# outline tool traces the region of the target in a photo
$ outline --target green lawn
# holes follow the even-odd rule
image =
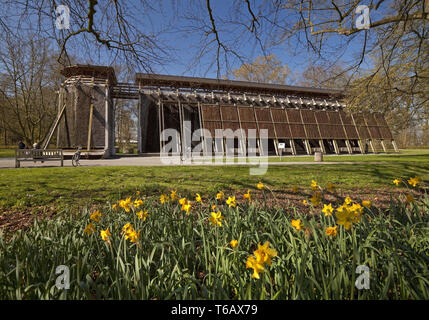
[[[98,167],[43,167],[0,170],[0,299],[293,299],[429,299],[428,265],[429,247],[428,228],[429,206],[427,194],[405,202],[405,191],[400,196],[392,182],[396,178],[408,179],[417,175],[423,178],[413,193],[422,192],[429,180],[428,153],[410,152],[400,156],[388,155],[363,156],[352,164],[322,165],[271,165],[264,176],[249,175],[250,166]],[[329,181],[337,185],[336,200],[331,200],[332,194],[324,191],[322,203],[305,207],[301,200],[309,195],[312,179],[324,189]],[[179,195],[193,200],[197,191],[203,198],[203,205],[193,202],[188,215],[175,199],[160,204],[159,195],[176,188]],[[370,290],[355,290],[356,266],[367,266],[371,273]],[[70,290],[60,290],[55,287],[56,269],[60,264],[70,268]],[[215,195],[220,189],[227,196],[237,195],[237,207],[228,207],[224,201],[216,200]],[[291,205],[286,197],[279,206],[273,197],[287,194],[298,197]],[[242,192],[252,189],[252,202],[241,202]],[[335,214],[322,214],[322,205],[332,203]],[[111,204],[132,195],[132,200],[114,208]],[[256,183],[264,182],[264,196],[257,194]],[[51,219],[31,219],[38,214],[44,217],[44,213],[56,215]],[[300,187],[304,192],[298,196],[291,193],[291,187]],[[261,253],[263,243],[275,250]],[[216,204],[218,213],[211,213],[211,204]],[[364,208],[363,199],[374,202]],[[238,247],[233,248],[230,240],[237,240]],[[348,195],[354,199],[343,202],[344,195]],[[386,202],[372,201],[383,196]],[[407,190],[407,185],[403,183],[399,189]]]
[[[429,162],[421,161],[418,156],[403,157],[408,161],[395,161],[377,164],[368,163],[328,165],[282,165],[270,166],[266,174],[261,176],[255,176],[249,175],[249,166],[207,166],[181,167],[177,166],[165,167],[93,167],[63,168],[59,167],[7,169],[0,170],[0,208],[21,207],[29,207],[49,205],[62,206],[71,205],[83,205],[90,201],[101,203],[108,201],[116,201],[121,197],[130,194],[134,194],[137,189],[148,196],[173,189],[177,189],[183,194],[189,194],[199,192],[203,195],[212,195],[221,190],[234,190],[245,191],[249,188],[254,189],[257,182],[261,181],[275,190],[289,190],[293,187],[308,187],[313,179],[323,186],[330,182],[337,184],[344,191],[365,190],[369,193],[374,193],[381,189],[394,190],[392,180],[398,177],[406,178],[418,175],[424,180],[429,181]]]
[[[379,154],[359,155],[324,155],[323,157],[325,162],[409,162],[407,161],[416,162],[424,162],[429,163],[429,149],[405,149],[400,151],[400,153]],[[283,156],[281,159],[282,162],[301,162],[314,161],[314,156]],[[279,162],[281,157],[273,157],[268,159],[271,162]]]
[[[14,148],[0,148],[0,158],[8,158],[15,157]]]

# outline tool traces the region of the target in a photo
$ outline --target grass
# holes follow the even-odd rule
[[[205,195],[213,195],[219,190],[244,191],[261,181],[278,191],[289,190],[293,187],[307,187],[313,178],[323,185],[329,182],[340,185],[343,191],[366,190],[370,193],[376,193],[376,190],[383,189],[393,190],[394,186],[391,181],[398,177],[410,177],[418,174],[424,181],[429,179],[429,167],[427,162],[395,162],[380,164],[346,164],[315,166],[311,165],[282,165],[270,166],[266,174],[262,176],[249,176],[249,166],[205,166],[191,167],[187,166],[157,167],[90,167],[68,168],[55,167],[10,169],[0,170],[0,208],[5,209],[52,205],[61,208],[69,206],[82,206],[89,202],[100,204],[109,201],[115,201],[124,195],[140,190],[149,196],[173,189],[178,189],[187,194],[201,192]]]
[[[14,148],[0,148],[0,158],[13,158],[15,157],[15,153]]]
[[[397,162],[424,162],[429,163],[429,150],[421,149],[405,149],[400,151],[400,153],[380,154],[358,155],[324,155],[323,157],[324,161],[329,162]],[[314,156],[300,156],[296,157],[288,156],[283,156],[281,160],[283,162],[310,162],[314,161]],[[280,157],[273,157],[268,159],[271,162],[280,162]]]
[[[75,216],[66,210],[53,220],[38,222],[29,230],[11,235],[0,234],[0,299],[346,299],[429,299],[429,198],[409,205],[393,201],[386,215],[374,208],[366,209],[349,231],[339,224],[335,238],[325,234],[326,228],[340,222],[332,216],[320,215],[320,208],[312,209],[313,215],[305,214],[291,207],[283,208],[266,207],[264,203],[245,204],[232,209],[217,203],[224,217],[221,228],[209,223],[210,211],[194,204],[190,214],[186,215],[175,201],[162,205],[158,202],[145,201],[142,208],[150,213],[146,220],[139,219],[136,214],[141,208],[126,212],[121,208],[112,211],[111,205],[100,207],[102,218],[97,222],[91,221],[87,210],[83,210]],[[258,245],[267,242],[277,253],[256,280],[252,278],[252,269],[247,269],[246,260],[253,255]],[[70,287],[67,291],[56,288],[56,267],[62,264],[70,268]],[[355,284],[358,275],[355,270],[360,264],[369,267],[369,289],[356,290]],[[126,223],[130,223],[141,234],[135,244],[127,240],[121,230]],[[111,234],[107,243],[100,238],[100,231],[107,228]],[[304,228],[296,230],[291,224],[291,219],[301,219]],[[88,235],[83,231],[89,222],[93,222],[96,231]],[[238,247],[234,249],[228,243],[234,239],[238,240]],[[217,201],[212,197],[209,204],[213,204]]]
[[[429,167],[426,153],[404,155],[399,159],[390,155],[378,164],[362,161],[352,164],[324,165],[272,165],[262,177],[249,175],[249,166],[95,167],[61,168],[53,167],[10,169],[0,170],[0,210],[13,217],[24,211],[40,207],[53,207],[58,214],[52,219],[36,220],[31,227],[17,232],[0,229],[0,299],[379,299],[429,299],[429,201],[424,182],[429,180]],[[314,178],[322,188],[329,182],[335,183],[339,194],[349,194],[356,201],[357,191],[370,197],[386,189],[396,196],[384,207],[365,208],[350,230],[346,230],[336,215],[324,217],[321,205],[302,209],[290,204],[271,201],[273,195],[298,187],[306,191]],[[246,267],[246,261],[262,243],[268,241],[277,254],[272,259],[272,265],[265,264],[265,271],[260,273],[260,279],[252,279],[252,269]],[[159,195],[175,188],[181,195],[194,198],[196,191],[203,196],[204,206],[194,203],[190,214],[186,215],[175,200],[163,205],[159,203]],[[410,187],[406,182],[397,189],[391,181],[399,177],[405,179],[416,175],[422,177],[417,201],[409,204],[402,202]],[[251,204],[240,202],[236,208],[230,208],[214,199],[220,189],[228,196],[241,194],[251,188],[254,200]],[[135,200],[137,189],[141,194],[143,205],[128,212],[120,208],[113,211],[112,204],[131,195]],[[370,290],[356,290],[356,268],[360,264],[370,268]],[[61,264],[70,268],[70,290],[56,289],[56,268]],[[130,223],[141,234],[136,244],[126,240],[121,230],[126,223]],[[224,217],[221,227],[210,225],[210,204],[216,204]],[[274,192],[262,191],[262,198],[256,199],[255,186],[260,180]],[[322,193],[323,202],[338,207],[342,202],[341,197],[328,201],[329,193]],[[96,208],[103,214],[100,222],[91,221],[89,217]],[[326,235],[326,228],[337,225],[338,234],[334,237]],[[108,243],[101,239],[100,231],[107,229],[112,233]],[[300,219],[304,226],[298,231],[291,225],[292,219]],[[95,233],[86,235],[84,230],[90,221],[94,223]],[[141,209],[148,210],[147,220],[139,219],[136,213]],[[234,249],[228,243],[235,238],[239,246]]]

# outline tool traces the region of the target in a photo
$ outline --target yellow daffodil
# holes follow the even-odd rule
[[[394,180],[393,179],[393,183],[397,186],[402,182],[402,180],[397,178]]]
[[[146,209],[145,211],[141,210],[135,214],[139,217],[138,218],[144,221],[146,220],[148,215],[148,211]]]
[[[339,226],[333,226],[335,227],[330,227],[326,228],[325,234],[329,236],[335,237],[337,234],[337,227]]]
[[[269,248],[269,242],[266,242],[262,245],[258,244],[258,249],[254,251],[254,256],[248,256],[246,263],[246,268],[252,268],[254,271],[251,278],[260,279],[259,273],[265,272],[264,264],[271,265],[271,259],[277,255],[277,251],[273,249]]]
[[[119,206],[123,208],[126,212],[129,212],[131,208],[132,204],[131,203],[131,197],[129,197],[125,200],[121,200],[119,203]]]
[[[415,176],[414,178],[410,178],[408,181],[408,182],[411,186],[416,187],[416,185],[420,183],[421,180],[419,176]]]
[[[252,268],[254,271],[251,278],[260,279],[259,273],[265,272],[263,271],[265,270],[263,264],[263,263],[258,262],[256,258],[253,256],[249,256],[246,262],[246,268]]]
[[[177,200],[178,199],[177,192],[174,190],[172,190],[170,194],[170,198],[173,200]]]
[[[409,203],[415,202],[415,199],[413,195],[411,194],[407,194],[406,197],[406,202]]]
[[[328,205],[324,204],[324,206],[322,210],[322,211],[325,215],[326,216],[332,216],[332,213],[334,210],[331,204],[331,203]]]
[[[101,219],[101,213],[97,210],[90,215],[90,219],[96,222],[99,222]]]
[[[202,199],[199,193],[196,193],[195,201],[201,203],[202,203]]]
[[[212,225],[221,227],[222,225],[222,221],[224,218],[219,210],[216,214],[216,212],[211,212],[211,217],[209,219]]]
[[[186,215],[189,215],[190,214],[191,206],[191,202],[188,201],[182,205],[181,210],[186,212]]]
[[[106,230],[102,230],[100,231],[100,235],[102,239],[103,240],[109,242],[109,240],[110,242],[109,237],[111,237],[111,233],[109,232],[108,227]]]
[[[260,181],[257,185],[257,189],[262,190],[264,188],[264,184],[261,182]]]
[[[246,192],[243,196],[245,200],[246,199],[250,202],[251,201],[251,197],[250,190],[248,190],[247,193]]]
[[[312,190],[316,190],[318,187],[318,185],[316,181],[314,180],[312,180],[312,182],[310,186],[311,186]]]
[[[179,204],[183,205],[187,203],[188,201],[185,197],[180,199],[179,200]]]
[[[337,209],[336,215],[337,219],[337,224],[342,225],[344,226],[346,230],[349,230],[356,218],[354,212],[348,209],[348,207],[343,205],[338,208]]]
[[[130,223],[128,223],[124,225],[122,229],[122,231],[126,232],[131,229],[132,229],[132,227]]]
[[[308,205],[308,201],[304,199],[302,202],[303,204],[307,206]]]
[[[236,207],[236,201],[235,196],[231,197],[228,197],[227,201],[225,202],[227,203],[229,207]]]
[[[320,204],[321,200],[321,193],[319,192],[315,192],[311,198],[310,199],[311,202],[313,206],[318,206]]]
[[[238,241],[236,240],[231,240],[230,243],[229,243],[232,248],[236,248],[238,245]]]
[[[131,242],[136,243],[138,240],[140,235],[140,231],[138,232],[137,232],[132,228],[127,231],[125,235],[125,239],[128,240],[128,238]]]
[[[211,206],[211,210],[213,211],[218,207],[214,204],[212,205]]]
[[[135,200],[134,202],[134,206],[137,208],[144,203],[143,202],[140,198],[139,200]]]
[[[113,204],[112,207],[113,210],[116,210],[117,208],[117,204]]]
[[[265,263],[271,266],[271,258],[277,256],[277,251],[273,249],[269,248],[270,244],[267,240],[263,245],[258,244],[258,249],[254,251],[254,255],[255,255],[257,261],[260,262]]]
[[[292,219],[291,224],[296,230],[300,231],[299,230],[303,229],[304,226],[301,220],[299,219],[295,220],[293,220]]]
[[[330,183],[328,183],[327,186],[327,190],[332,193],[333,193],[337,190],[335,190],[336,188],[334,184]]]
[[[350,205],[352,203],[352,199],[350,197],[346,197],[344,202],[346,205]]]
[[[133,227],[130,223],[128,223],[123,226],[122,231],[124,232],[125,236],[125,240],[130,240],[130,241],[135,243],[137,242],[140,235],[140,231],[137,233]]]
[[[166,202],[167,202],[168,198],[168,196],[164,194],[163,193],[160,197],[160,201],[162,205],[163,204]]]
[[[95,232],[96,232],[95,227],[93,223],[90,223],[85,227],[84,232],[87,233],[89,235]]]
[[[362,202],[362,206],[367,207],[365,208],[370,208],[372,204],[371,201],[367,200],[363,200]]]
[[[218,192],[216,195],[216,199],[219,200],[224,200],[225,197],[223,192]]]
[[[353,205],[349,207],[349,210],[355,214],[353,221],[354,223],[358,223],[360,221],[363,211],[363,207],[359,204],[353,204]]]

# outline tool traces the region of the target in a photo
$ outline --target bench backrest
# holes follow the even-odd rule
[[[17,149],[16,148],[15,153],[16,158],[38,158],[36,157],[45,158],[59,158],[63,157],[63,150],[61,149],[44,149],[46,150],[40,149],[34,149],[36,150],[30,149]]]

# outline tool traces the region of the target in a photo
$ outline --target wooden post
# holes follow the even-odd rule
[[[110,120],[111,118],[111,104],[110,89],[109,80],[106,80],[105,85],[105,119],[104,123],[105,127],[105,148],[104,146],[105,152],[105,157],[111,157],[114,151],[114,145],[111,144],[111,136],[112,124]]]
[[[361,151],[361,154],[364,154],[365,152],[365,148],[363,143],[362,140],[359,139],[358,142],[359,147]]]
[[[306,148],[306,150],[308,155],[311,155],[312,152],[310,144],[308,139],[306,139],[304,140],[304,144]]]
[[[92,127],[93,109],[93,103],[91,103],[90,108],[89,122],[88,129],[87,149],[87,151],[90,151],[91,143]]]
[[[380,140],[380,142],[384,152],[387,153],[387,150],[383,140]]]
[[[399,150],[395,141],[396,140],[392,140],[392,144],[394,148],[395,152],[399,152]]]
[[[57,115],[58,117],[61,111],[61,107],[63,104],[63,86],[61,85],[59,89],[58,104],[58,110]],[[57,149],[59,146],[60,134],[60,130],[57,130],[57,134],[56,145]]]
[[[376,154],[376,152],[372,139],[370,139],[369,142],[369,144],[374,154]]]
[[[339,155],[340,153],[340,152],[337,141],[334,139],[333,142],[334,149],[336,154]]]
[[[289,140],[291,149],[293,155],[296,155],[296,151],[295,144],[293,139],[291,139]]]
[[[137,112],[138,117],[137,122],[138,120],[137,129],[137,140],[138,142],[137,153],[140,154],[143,152],[142,133],[142,95],[139,89],[138,105]],[[161,135],[160,138],[161,140]]]
[[[163,120],[163,105],[160,98],[159,96],[157,105],[158,107],[158,128],[160,140],[159,139],[160,149],[160,155],[162,154],[163,146],[163,125],[164,127]]]
[[[326,151],[323,143],[323,139],[320,139],[319,142],[319,147],[320,145],[321,152],[326,154]]]
[[[273,118],[271,106],[269,109],[270,113],[270,117],[272,125],[273,125],[273,129],[275,137],[274,142],[276,155],[280,155],[281,156],[280,152],[278,148],[278,138],[274,122],[274,118]],[[275,97],[273,96],[274,101],[275,101]]]
[[[353,152],[352,148],[351,147],[350,142],[347,138],[345,141],[347,149],[348,149],[349,154],[352,154]]]

